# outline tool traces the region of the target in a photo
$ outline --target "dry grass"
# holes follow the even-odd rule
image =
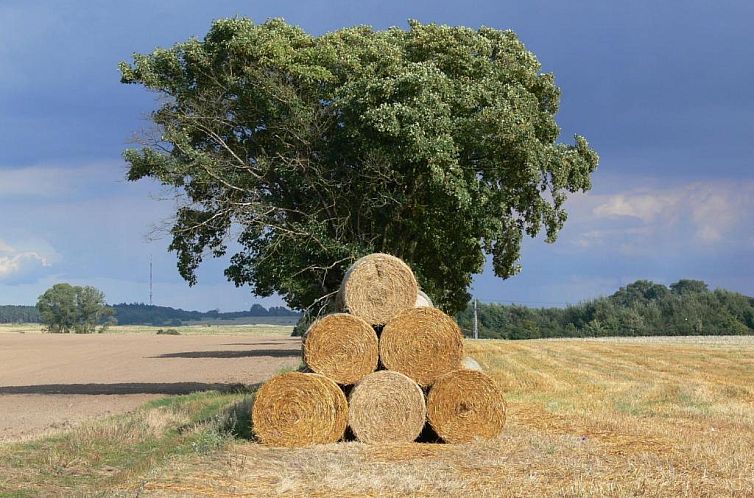
[[[210,496],[232,496],[247,493],[256,496],[440,496],[753,496],[754,488],[754,337],[718,340],[709,346],[702,341],[609,341],[568,340],[546,341],[467,341],[466,349],[504,389],[509,405],[507,426],[500,440],[454,445],[408,444],[384,447],[350,443],[292,450],[272,449],[249,443],[234,444],[211,459],[193,457],[151,478],[144,489],[157,494],[184,494]]]
[[[167,398],[150,402],[134,412],[84,423],[67,432],[31,441],[0,444],[0,496],[113,496],[120,495],[133,496],[148,473],[167,464],[173,458],[179,458],[188,454],[210,454],[235,437],[249,437],[249,413],[253,392],[233,393],[208,392]]]
[[[508,417],[503,435],[499,439],[456,445],[406,444],[387,446],[344,443],[297,449],[268,448],[237,437],[203,451],[173,452],[169,459],[139,466],[117,480],[98,480],[96,489],[108,497],[119,493],[162,496],[496,496],[754,496],[754,337],[705,339],[486,341],[466,341],[466,349],[501,386],[508,400]],[[55,495],[62,487],[55,471],[66,477],[68,471],[45,461],[46,457],[66,460],[75,472],[104,472],[101,464],[77,461],[95,453],[86,437],[65,439],[71,446],[63,456],[41,452],[22,459],[32,467],[19,470],[5,481],[14,490],[32,473],[39,476],[30,495]],[[159,413],[136,440],[150,439],[162,426],[177,423]],[[109,436],[127,441],[132,431],[126,427]],[[189,412],[175,409],[171,416],[197,418]],[[0,477],[5,470],[0,450]]]
[[[236,324],[208,325],[166,326],[130,325],[118,325],[109,327],[104,334],[136,334],[155,335],[159,329],[174,329],[182,335],[231,335],[254,336],[266,336],[273,335],[290,336],[294,326],[266,324],[240,325]],[[0,333],[22,333],[37,334],[44,333],[41,324],[0,324]]]

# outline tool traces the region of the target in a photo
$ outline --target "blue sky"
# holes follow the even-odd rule
[[[193,309],[246,310],[252,303],[281,304],[279,297],[259,299],[223,280],[224,261],[204,263],[197,287],[189,288],[178,276],[166,237],[156,237],[174,209],[155,183],[125,183],[121,153],[136,132],[148,126],[147,117],[155,98],[140,87],[119,84],[118,61],[205,33],[213,19],[241,15],[260,21],[280,16],[314,34],[356,24],[405,27],[407,19],[477,27],[482,25],[514,30],[563,89],[559,118],[563,142],[583,133],[602,156],[591,193],[573,196],[568,202],[569,220],[555,245],[536,239],[524,243],[521,275],[506,281],[495,278],[489,269],[475,279],[473,292],[482,300],[540,305],[571,303],[608,293],[640,277],[668,284],[681,278],[700,278],[713,285],[754,295],[754,34],[754,4],[746,1],[605,2],[601,1],[413,1],[127,1],[1,1],[0,6],[0,304],[31,304],[51,284],[62,281],[99,286],[111,302],[148,301],[148,260],[155,260],[155,303]]]

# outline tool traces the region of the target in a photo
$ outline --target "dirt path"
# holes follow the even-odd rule
[[[188,393],[199,390],[232,388],[236,384],[249,384],[263,381],[284,366],[297,366],[300,361],[300,339],[281,336],[257,337],[224,335],[210,336],[158,336],[142,334],[105,335],[0,334],[0,441],[27,438],[76,424],[87,419],[128,411],[151,399],[167,395]]]

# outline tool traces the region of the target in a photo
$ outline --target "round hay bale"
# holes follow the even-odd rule
[[[399,372],[383,370],[367,375],[354,387],[349,397],[349,425],[357,439],[365,443],[390,443],[413,442],[420,434],[425,424],[426,416],[426,405],[423,392],[416,382]]]
[[[338,383],[346,385],[356,383],[364,376],[376,370],[378,363],[378,339],[374,329],[366,322],[357,316],[342,313],[328,315],[312,324],[305,335],[303,345],[303,358],[305,363],[312,371],[326,376]]]
[[[419,290],[416,298],[415,307],[433,307],[433,303],[427,294],[420,290]]]
[[[482,372],[483,370],[480,364],[473,358],[469,356],[464,356],[461,362],[462,368],[469,370],[473,370],[477,371]]]
[[[375,253],[361,258],[354,263],[347,272],[341,284],[340,295],[337,299],[341,304],[343,310],[360,317],[372,325],[382,325],[403,310],[414,307],[418,291],[418,287],[414,274],[405,262],[396,257],[381,253]]]
[[[336,383],[322,375],[296,372],[290,372],[271,378],[257,392],[252,410],[253,429],[260,442],[266,445],[284,447],[296,447],[337,442],[343,437],[347,424],[348,410],[346,397]]]
[[[461,330],[453,319],[438,309],[422,307],[405,310],[385,325],[380,337],[380,355],[383,365],[388,369],[403,373],[424,387],[431,385],[437,377],[453,370],[461,368],[461,359],[463,355],[463,342]]]
[[[429,393],[427,402],[428,408],[428,419],[431,426],[444,441],[451,443],[468,442],[478,437],[489,439],[497,436],[502,432],[506,415],[506,405],[502,394],[492,379],[482,372],[462,369],[448,373],[437,379]]]

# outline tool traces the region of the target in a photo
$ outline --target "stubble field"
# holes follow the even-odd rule
[[[375,448],[353,442],[299,449],[269,449],[249,441],[248,410],[253,398],[253,388],[244,392],[180,396],[154,402],[131,414],[88,424],[56,438],[0,447],[0,491],[32,495],[66,492],[167,496],[469,496],[754,496],[754,337],[600,340],[466,341],[466,349],[501,385],[508,401],[508,420],[504,434],[497,440],[460,445],[413,444]]]

